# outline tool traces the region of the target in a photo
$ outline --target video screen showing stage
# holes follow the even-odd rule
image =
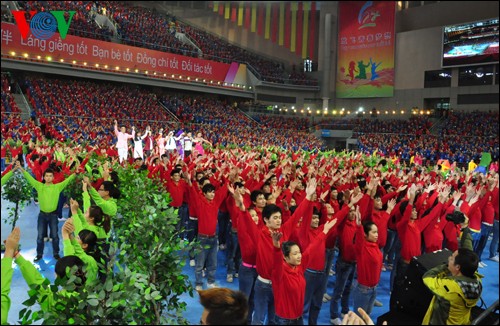
[[[499,42],[499,30],[498,32],[499,23],[499,19],[491,19],[487,20],[444,27],[442,66],[445,67],[492,63],[498,63],[499,50],[498,46]]]

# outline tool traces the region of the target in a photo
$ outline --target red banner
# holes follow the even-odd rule
[[[260,37],[261,36],[263,35],[264,27],[265,9],[264,4],[260,3],[257,4],[258,8],[257,25],[258,26],[257,33]]]
[[[279,22],[279,4],[273,3],[272,6],[272,13],[271,32],[271,41],[274,43],[278,42],[277,41],[278,32]]]
[[[298,56],[302,54],[302,48],[303,28],[303,13],[304,15],[303,8],[303,3],[299,1],[298,6],[297,16],[296,37],[296,45],[295,52]]]
[[[235,2],[230,2],[231,8],[231,22],[236,22],[237,18],[237,8],[238,4]]]
[[[288,2],[286,2],[285,7],[285,22],[284,41],[284,46],[289,49],[290,47],[291,24],[291,10],[290,3]]]
[[[336,85],[336,98],[383,97],[392,97],[394,92],[394,59],[395,25],[395,1],[366,1],[361,2],[341,1],[339,5],[339,33],[338,37],[339,43]]]
[[[180,75],[187,77],[195,77],[217,81],[224,81],[231,65],[222,63],[152,50],[96,40],[69,35],[63,41],[56,32],[50,39],[44,40],[36,38],[30,33],[27,39],[23,40],[16,25],[2,22],[1,27],[1,54],[21,57],[25,55],[33,59],[40,55],[45,61],[49,56],[53,62],[59,62],[61,58],[67,63],[74,61],[81,66],[85,61],[89,65],[99,64],[101,68],[108,64],[111,70],[119,67],[119,71],[124,71],[128,67],[132,73],[136,68],[141,71]]]
[[[245,6],[245,10],[244,27],[246,29],[250,29],[251,19],[251,5],[250,3],[246,3]]]
[[[315,29],[316,25],[316,2],[312,0],[310,13],[309,28],[309,53],[308,55],[311,60],[315,59],[314,53],[316,37],[315,33],[316,33]]]

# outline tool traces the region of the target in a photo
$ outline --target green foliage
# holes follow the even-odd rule
[[[32,187],[21,173],[19,170],[15,170],[13,175],[4,186],[2,191],[2,195],[3,199],[7,200],[14,204],[14,205],[7,208],[8,212],[8,216],[4,218],[5,223],[12,225],[12,230],[14,229],[19,218],[19,213],[23,210],[25,206],[32,198]]]
[[[114,218],[111,240],[110,261],[107,267],[107,277],[104,282],[96,281],[77,290],[78,295],[67,295],[75,291],[74,276],[57,284],[63,286],[64,290],[58,292],[57,286],[52,286],[53,305],[49,309],[32,312],[33,306],[40,297],[39,292],[33,292],[24,304],[28,306],[20,315],[20,323],[27,324],[42,319],[44,324],[140,325],[188,324],[181,314],[186,310],[186,303],[180,300],[180,295],[187,292],[193,295],[193,289],[187,276],[181,273],[185,262],[184,256],[192,245],[179,238],[176,230],[177,212],[168,206],[170,196],[159,182],[146,178],[147,171],[140,172],[133,168],[122,168],[117,166],[113,168],[119,174],[121,196],[118,202],[118,215]]]
[[[119,260],[130,269],[148,275],[148,282],[151,292],[146,294],[145,300],[153,299],[160,296],[164,299],[160,302],[150,302],[137,307],[141,312],[146,307],[153,315],[149,319],[138,322],[142,324],[161,323],[158,317],[166,314],[170,322],[185,322],[180,319],[181,313],[185,308],[185,303],[179,301],[179,296],[188,291],[192,293],[193,289],[186,275],[181,275],[185,260],[182,255],[190,249],[190,245],[180,238],[175,228],[178,221],[177,212],[168,205],[172,199],[160,182],[146,177],[147,171],[139,171],[135,169],[117,169],[120,181],[121,198],[118,202],[119,212],[122,218],[116,220],[114,224],[116,241],[120,249]]]

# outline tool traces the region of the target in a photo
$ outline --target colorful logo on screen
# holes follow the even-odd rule
[[[67,11],[69,17],[67,22],[65,18],[65,11],[57,11],[41,12],[29,11],[30,19],[29,25],[26,19],[26,11],[17,11],[13,10],[12,12],[19,30],[23,39],[27,39],[30,30],[34,37],[39,39],[46,40],[50,38],[58,31],[60,35],[61,39],[65,39],[67,35],[72,19],[76,11]]]
[[[373,5],[373,1],[367,1],[363,6],[360,11],[358,15],[358,22],[360,25],[360,27],[358,27],[358,30],[368,27],[375,27],[376,25],[375,19],[376,20],[379,16],[380,18],[380,13],[376,10],[373,8],[369,8]]]

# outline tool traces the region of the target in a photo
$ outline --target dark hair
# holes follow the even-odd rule
[[[228,288],[211,288],[213,289],[199,290],[200,302],[202,305],[208,312],[206,319],[207,324],[212,325],[246,325],[249,307],[247,298],[244,292],[232,290]]]
[[[300,250],[300,246],[295,242],[291,241],[284,241],[281,245],[282,252],[285,257],[287,257],[290,255],[291,249],[294,246],[298,246]]]
[[[175,175],[173,174],[179,174],[179,175],[181,174],[181,170],[179,169],[173,169],[170,174],[171,177]]]
[[[258,196],[263,195],[265,194],[260,190],[255,190],[251,192],[250,197],[252,202],[256,202]]]
[[[365,179],[363,178],[358,178],[357,181],[357,183],[361,190],[365,189],[367,183]]]
[[[200,186],[203,185],[204,182],[210,179],[206,177],[203,177],[199,179],[198,182],[198,183]]]
[[[82,229],[78,234],[79,237],[83,244],[87,244],[87,248],[85,250],[86,254],[95,258],[96,262],[99,261],[99,257],[95,257],[97,256],[97,235],[93,231],[86,229]]]
[[[44,171],[43,176],[44,178],[46,174],[49,173],[53,174],[54,176],[55,171],[53,169],[49,168],[48,168]]]
[[[453,213],[449,214],[446,215],[446,220],[449,221],[453,222],[455,224],[460,224],[465,222],[465,216],[462,212],[458,211],[454,211]]]
[[[111,229],[111,221],[109,215],[103,213],[102,209],[98,206],[90,206],[89,211],[89,216],[93,218],[94,220],[95,225],[102,227],[105,231],[108,234]]]
[[[409,200],[404,200],[406,201],[402,201],[399,207],[399,211],[401,215],[403,215],[409,203]]]
[[[81,278],[81,283],[75,283],[76,286],[82,286],[86,281],[86,275],[83,270],[84,266],[84,262],[78,257],[74,255],[71,255],[62,257],[58,260],[55,266],[55,272],[59,278],[68,279],[68,273],[67,268],[71,269],[74,266],[78,266],[77,270],[75,274],[76,276]]]
[[[109,173],[111,180],[115,186],[116,187],[118,187],[120,182],[119,180],[118,173],[115,171],[113,171]]]
[[[317,207],[313,207],[313,214],[311,215],[315,215],[319,216],[320,219],[322,215],[321,213],[321,209],[320,211]]]
[[[263,209],[262,214],[263,219],[269,219],[272,214],[277,213],[277,212],[282,213],[281,208],[276,205],[272,204],[268,204],[270,205],[266,205]]]
[[[202,193],[205,193],[203,194],[210,192],[215,191],[215,186],[211,184],[208,184],[204,185],[202,189]]]
[[[372,221],[367,221],[363,222],[363,229],[366,236],[368,236],[368,235],[371,230],[373,225],[377,225]]]
[[[104,181],[102,184],[104,190],[109,192],[109,196],[116,199],[119,199],[121,194],[118,188],[117,189],[115,185],[113,182],[109,181]]]
[[[458,253],[456,257],[454,262],[456,265],[460,265],[460,272],[464,275],[468,277],[473,278],[476,271],[478,267],[479,259],[478,255],[473,251],[469,249],[465,248],[459,248]]]
[[[244,187],[244,184],[241,182],[235,182],[234,184],[234,188],[239,188]]]

